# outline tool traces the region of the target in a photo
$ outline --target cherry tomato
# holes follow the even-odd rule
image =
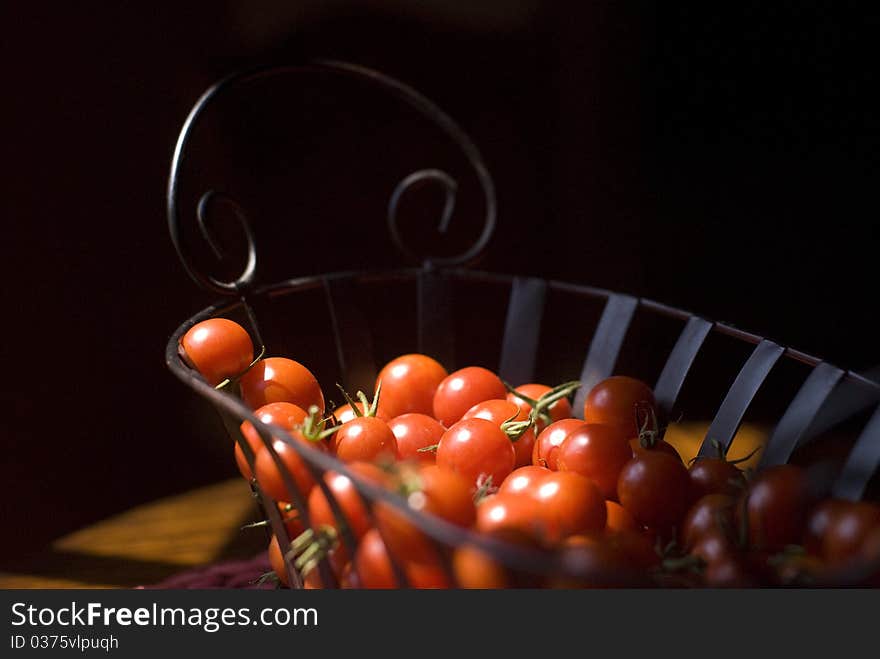
[[[438,387],[448,374],[445,368],[432,358],[421,354],[407,354],[390,361],[380,372],[377,378],[376,385],[382,384],[379,406],[390,416],[394,417],[409,413],[417,413],[425,415],[433,415],[433,400]]]
[[[626,557],[630,564],[642,570],[654,567],[660,563],[660,558],[650,538],[636,529],[624,528],[615,529],[606,523],[605,537],[608,544],[618,553]]]
[[[602,530],[605,526],[607,517],[605,501],[596,485],[589,479],[575,472],[552,472],[539,482],[533,496],[539,504],[539,519],[546,541],[551,544],[557,544],[570,535]]]
[[[586,424],[581,420],[572,418],[559,420],[547,426],[536,439],[532,454],[532,464],[554,470],[558,468],[557,462],[558,448],[572,431]]]
[[[557,455],[557,467],[559,471],[570,471],[578,473],[592,480],[599,488],[605,499],[617,499],[617,481],[621,470],[632,458],[632,451],[625,437],[617,427],[598,424],[584,424],[570,433],[559,447]]]
[[[557,401],[545,410],[550,419],[550,423],[572,417],[572,412],[571,405],[568,399],[564,398]],[[533,400],[537,400],[546,393],[552,390],[550,386],[539,384],[525,384],[515,388],[516,391]],[[512,402],[519,406],[524,412],[523,419],[532,411],[532,406],[513,393],[508,392],[507,396],[507,400]],[[549,424],[544,419],[539,417],[536,424],[535,432],[538,434],[544,430]]]
[[[725,532],[735,529],[734,513],[735,500],[731,495],[714,493],[705,495],[696,501],[688,512],[683,522],[681,532],[682,544],[685,549],[690,549],[697,543],[702,536],[711,531]]]
[[[718,530],[710,530],[702,535],[691,549],[690,554],[701,558],[709,566],[718,562],[739,558],[740,553],[733,542],[727,534]]]
[[[268,549],[268,557],[272,568],[281,583],[285,586],[289,586],[289,580],[286,565],[277,536],[273,534]]]
[[[200,373],[208,383],[214,386],[226,379],[239,375],[253,362],[253,345],[250,337],[245,329],[233,321],[223,318],[212,318],[196,324],[181,338],[179,350],[185,362]]]
[[[264,492],[277,501],[289,501],[293,498],[286,485],[283,477],[270,452],[264,447],[256,454],[255,465],[255,476],[258,484]],[[302,497],[307,497],[314,482],[311,472],[303,459],[294,447],[280,439],[274,439],[272,445],[284,469],[292,478],[298,490]],[[311,442],[296,431],[292,431],[291,435],[298,445],[318,451],[326,451],[326,446],[321,442]]]
[[[494,399],[481,402],[473,406],[463,415],[461,419],[478,418],[486,419],[500,426],[508,420],[521,421],[527,420],[528,411],[522,409],[515,403],[508,400]],[[513,441],[515,453],[515,468],[531,464],[531,459],[535,438],[535,429],[531,427]]]
[[[440,423],[431,417],[420,413],[407,413],[392,419],[388,424],[395,437],[399,456],[403,460],[412,460],[426,464],[435,464],[435,451],[419,451],[420,448],[436,445],[446,430]]]
[[[271,403],[260,408],[253,413],[264,423],[275,425],[287,430],[292,430],[304,421],[307,415],[300,407],[289,403]],[[264,446],[259,434],[248,420],[241,424],[240,429],[251,450],[255,457]],[[242,449],[237,441],[234,450],[235,459],[241,474],[248,481],[252,480],[253,476]]]
[[[341,579],[345,568],[350,562],[348,557],[349,555],[344,546],[340,545],[330,551],[327,556],[329,567],[337,582],[341,585]],[[323,583],[320,569],[316,565],[302,576],[305,589],[322,589],[328,586]]]
[[[880,527],[880,507],[874,504],[862,501],[854,502],[847,501],[831,518],[823,538],[821,556],[832,566],[838,566],[845,565],[853,561],[858,555],[865,539],[874,528]]]
[[[606,500],[606,532],[639,532],[639,527],[632,516],[617,502]]]
[[[591,389],[584,403],[584,420],[589,423],[600,423],[619,427],[628,438],[638,436],[640,429],[637,424],[637,413],[645,408],[656,409],[656,403],[652,390],[644,383],[637,379],[625,376],[612,376],[600,382]]]
[[[549,469],[532,465],[527,465],[516,469],[508,475],[502,483],[498,490],[498,494],[511,493],[527,493],[532,494],[536,489],[537,484],[546,476],[552,473]]]
[[[825,499],[817,504],[808,515],[803,544],[807,552],[817,555],[821,555],[823,551],[823,542],[832,519],[848,506],[846,501],[838,499]]]
[[[337,457],[344,462],[365,461],[370,462],[385,458],[396,459],[398,453],[396,441],[394,435],[386,422],[376,417],[358,417],[342,425],[340,429],[335,434],[334,444]]]
[[[464,545],[455,550],[452,561],[457,586],[466,589],[501,589],[511,586],[507,570],[490,555],[479,548],[469,545]]]
[[[327,472],[324,476],[324,481],[345,517],[355,539],[360,539],[372,525],[371,519],[365,503],[353,482],[348,476],[334,472]],[[326,526],[339,532],[339,524],[327,499],[320,487],[314,487],[308,496],[308,508],[311,525],[317,530]],[[370,463],[357,462],[347,465],[348,470],[356,477],[360,476],[365,481],[384,487],[389,484],[389,477],[382,469]]]
[[[806,476],[802,469],[793,465],[779,465],[767,469],[760,473],[750,485],[747,495],[747,509],[750,547],[768,552],[781,551],[786,545],[799,543],[805,529],[807,514],[812,501]]]
[[[476,517],[470,482],[455,472],[441,466],[429,465],[421,468],[410,477],[409,489],[406,493],[406,503],[409,508],[420,513],[438,517],[449,523],[465,528],[472,526]],[[376,524],[392,554],[403,558],[412,563],[430,563],[436,561],[438,548],[436,544],[392,505],[380,501],[375,503]]]
[[[358,402],[355,404],[361,414],[359,415],[354,412],[349,404],[345,404],[337,407],[333,410],[333,414],[339,425],[344,424],[364,414],[364,407],[362,403]],[[389,419],[381,407],[381,400],[380,403],[380,407],[376,411],[376,418],[388,421]]]
[[[356,574],[360,586],[365,589],[391,589],[399,587],[392,563],[385,544],[377,529],[371,528],[365,532],[358,545],[353,562],[353,569]]]
[[[724,556],[719,559],[708,564],[704,572],[704,579],[705,585],[711,588],[756,588],[762,585],[760,580],[756,576],[750,564],[744,559],[740,557]]]
[[[689,482],[688,474],[683,464],[665,453],[656,451],[645,451],[632,458],[621,470],[618,481],[618,498],[621,504],[635,519],[640,524],[660,530],[665,530],[677,524],[686,512]]]
[[[476,528],[479,532],[496,536],[517,536],[521,538],[532,540],[538,544],[543,544],[544,535],[542,525],[539,519],[540,505],[536,498],[525,493],[513,494],[496,494],[486,498],[477,508]]]
[[[505,399],[507,391],[503,383],[497,375],[483,367],[466,367],[455,372],[444,378],[437,388],[433,400],[433,416],[447,428],[459,420],[472,407],[478,403],[493,399]]]
[[[240,381],[242,398],[250,407],[255,409],[274,402],[290,402],[308,411],[313,405],[318,407],[320,415],[324,413],[324,398],[318,382],[309,370],[298,362],[282,357],[274,357],[261,360],[242,377]]]
[[[500,484],[514,468],[515,460],[515,452],[513,444],[505,433],[494,423],[478,417],[459,421],[447,430],[441,438],[436,454],[437,465],[446,467],[462,475],[476,489],[478,480],[492,477],[492,484]]]
[[[634,575],[635,567],[626,555],[618,551],[601,535],[578,536],[573,542],[570,538],[560,551],[560,560],[566,575],[552,578],[549,584],[550,588],[602,588],[631,585],[630,581]]]
[[[643,446],[639,438],[632,438],[629,441],[633,456],[645,451],[655,451],[665,453],[683,463],[680,455],[676,448],[671,444],[663,440],[657,440],[648,446]]]
[[[410,588],[419,589],[448,589],[452,587],[449,577],[446,571],[438,561],[430,563],[424,563],[406,562],[404,565],[404,570],[408,580]]]
[[[741,492],[746,484],[745,478],[741,470],[734,464],[722,458],[700,457],[693,462],[689,469],[691,499],[695,501],[703,496],[710,494],[725,494],[731,496],[735,496]]]

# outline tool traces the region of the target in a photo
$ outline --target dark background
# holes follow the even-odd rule
[[[555,3],[519,0],[478,3],[378,1],[374,2],[260,2],[3,4],[3,162],[4,374],[2,381],[2,555],[19,554],[87,523],[140,502],[232,475],[235,467],[213,414],[166,371],[163,348],[174,327],[214,298],[191,285],[175,255],[165,226],[164,189],[175,137],[191,105],[211,82],[238,67],[305,56],[334,57],[375,67],[412,84],[447,110],[478,143],[498,184],[499,227],[482,268],[565,279],[650,297],[741,326],[859,371],[880,363],[876,324],[878,107],[875,101],[877,16],[843,5],[739,3],[729,7],[688,8],[611,2]],[[201,174],[218,176],[253,209],[256,222],[283,209],[284,224],[295,232],[281,244],[289,258],[265,272],[267,278],[398,263],[381,222],[392,183],[416,167],[455,161],[436,138],[414,139],[419,123],[368,97],[361,105],[356,90],[320,96],[289,127],[314,126],[287,141],[249,112],[212,125],[224,137],[207,139]],[[270,144],[285,154],[283,186],[266,165],[228,166]],[[482,207],[463,190],[461,218],[478,215]]]

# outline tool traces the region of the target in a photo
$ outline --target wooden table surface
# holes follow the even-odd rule
[[[137,507],[57,540],[46,550],[24,560],[7,564],[0,573],[0,588],[124,588],[154,584],[179,572],[227,559],[250,558],[266,547],[266,534],[262,528],[242,530],[243,525],[260,518],[248,484],[237,478]],[[665,436],[686,461],[695,455],[707,429],[707,424],[695,423],[671,424]],[[742,456],[764,443],[767,432],[754,426],[742,425],[729,454],[734,457]],[[755,464],[760,456],[759,451],[741,467]]]
[[[24,560],[5,565],[0,574],[0,588],[124,588],[153,584],[188,569],[227,559],[250,558],[266,546],[265,531],[259,528],[242,530],[243,525],[259,518],[258,511],[248,486],[242,479],[238,478],[139,506],[75,532],[56,541],[46,550]]]

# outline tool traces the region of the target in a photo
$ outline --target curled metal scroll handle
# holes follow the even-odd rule
[[[222,202],[231,206],[247,244],[247,261],[240,274],[232,280],[220,280],[197,269],[181,238],[181,222],[178,204],[181,171],[185,162],[188,142],[206,107],[234,88],[259,80],[277,76],[311,72],[323,72],[365,80],[385,90],[414,108],[440,128],[462,151],[475,173],[485,197],[485,215],[481,232],[475,242],[459,254],[443,257],[418,254],[406,245],[398,228],[397,210],[401,197],[415,185],[438,181],[446,190],[446,202],[440,224],[441,234],[448,225],[454,209],[456,184],[448,174],[435,169],[421,170],[404,178],[395,189],[389,205],[388,224],[394,244],[408,257],[426,263],[448,266],[465,264],[474,260],[486,246],[494,230],[496,215],[496,204],[494,184],[482,157],[473,143],[455,122],[432,102],[410,87],[381,73],[348,63],[332,61],[315,61],[301,64],[260,68],[230,75],[216,83],[203,93],[191,110],[181,130],[173,155],[167,191],[167,210],[169,230],[176,251],[189,276],[201,287],[222,295],[236,295],[248,291],[255,284],[256,250],[253,231],[244,212],[232,199],[212,190],[203,195],[198,205],[197,217],[201,234],[216,256],[222,257],[224,251],[211,231],[207,213],[214,202]]]

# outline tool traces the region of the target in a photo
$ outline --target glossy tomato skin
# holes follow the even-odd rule
[[[880,528],[880,508],[875,504],[863,501],[847,501],[831,518],[822,539],[822,547],[821,556],[829,565],[834,567],[846,565],[856,559],[865,540],[873,529]]]
[[[640,429],[637,424],[637,411],[642,411],[647,408],[656,410],[656,403],[653,392],[646,384],[637,379],[625,376],[612,376],[598,383],[589,393],[584,404],[584,420],[589,423],[596,423],[617,426],[629,438],[638,436]]]
[[[681,462],[665,453],[656,451],[646,451],[635,456],[622,468],[618,481],[618,500],[639,524],[663,531],[675,526],[685,514],[688,498],[689,479],[687,471]]]
[[[823,554],[823,542],[831,521],[846,508],[847,502],[840,499],[825,499],[814,506],[808,514],[803,543],[805,550],[812,554],[819,555]]]
[[[396,440],[392,431],[386,422],[376,417],[358,417],[342,425],[335,435],[334,443],[336,456],[344,462],[366,461],[371,462],[382,459],[396,460],[398,453]]]
[[[481,549],[470,545],[463,545],[455,549],[452,561],[457,587],[465,589],[500,589],[510,587],[511,583],[506,569],[495,560],[492,556]]]
[[[497,375],[487,369],[473,366],[461,369],[444,378],[436,390],[432,403],[433,415],[441,423],[448,428],[461,419],[464,414],[472,407],[478,403],[488,400],[506,398],[507,391],[503,383]]]
[[[631,438],[629,441],[633,457],[646,451],[662,452],[667,454],[679,461],[683,463],[680,455],[676,448],[671,444],[663,440],[658,440],[649,446],[642,446],[640,438]]]
[[[516,469],[507,476],[498,489],[498,494],[511,493],[523,493],[532,494],[536,491],[537,484],[552,472],[548,469],[532,465],[527,465]]]
[[[695,501],[708,494],[724,494],[730,496],[736,496],[745,488],[746,484],[745,478],[741,470],[734,464],[720,458],[705,457],[695,460],[688,470],[691,484],[691,499]]]
[[[413,481],[412,491],[406,495],[406,506],[420,514],[434,516],[452,524],[465,528],[471,527],[475,521],[476,511],[470,483],[460,475],[448,469],[434,465],[427,465],[418,470]],[[391,553],[411,563],[430,564],[437,561],[439,547],[404,515],[392,505],[379,501],[374,506],[377,527]]]
[[[604,530],[607,517],[605,501],[596,485],[589,479],[575,472],[552,472],[537,483],[537,487],[532,496],[539,504],[539,521],[544,533],[544,539],[550,544],[557,544],[572,535]]]
[[[292,430],[304,421],[307,415],[303,409],[290,403],[271,403],[260,408],[254,412],[255,416],[264,423],[278,426],[287,430]],[[241,424],[240,429],[251,450],[255,457],[264,446],[259,434],[248,420]],[[254,477],[240,446],[236,441],[234,451],[235,459],[240,472],[245,479],[249,481]]]
[[[805,472],[799,467],[792,465],[779,465],[767,469],[759,473],[748,489],[746,506],[748,517],[750,547],[761,551],[774,552],[783,550],[786,545],[796,544],[801,540],[806,524],[808,512],[813,502]]]
[[[366,589],[392,589],[400,586],[395,574],[391,558],[379,532],[374,528],[370,528],[363,535],[356,551],[352,565],[360,587]]]
[[[324,476],[324,481],[345,517],[355,539],[359,539],[371,528],[372,523],[367,506],[355,484],[348,476],[334,472],[326,472]],[[314,487],[308,496],[308,510],[312,528],[330,527],[339,532],[339,525],[329,502],[320,487]],[[357,462],[347,465],[348,470],[352,472],[355,478],[359,476],[365,481],[383,487],[390,485],[389,477],[382,469],[370,463]]]
[[[681,530],[681,544],[687,550],[695,546],[701,537],[711,531],[723,532],[735,529],[734,510],[736,500],[731,495],[714,493],[703,496],[692,505],[685,518]]]
[[[277,536],[273,534],[268,548],[268,557],[272,568],[282,585],[289,586],[289,579],[286,566]]]
[[[493,484],[500,484],[514,468],[515,460],[515,451],[512,443],[506,434],[495,423],[479,418],[463,419],[450,427],[441,438],[436,454],[436,464],[451,469],[464,477],[476,488],[478,479],[491,476]]]
[[[293,497],[287,487],[281,472],[278,468],[270,452],[264,447],[256,455],[254,471],[257,483],[264,492],[277,501],[291,501]],[[294,447],[286,442],[279,439],[274,439],[272,446],[286,471],[292,478],[301,496],[306,499],[314,483],[314,479],[306,463]],[[291,435],[297,444],[312,450],[326,451],[325,445],[321,442],[311,442],[294,430]]]
[[[486,499],[477,507],[476,529],[481,533],[497,536],[517,536],[532,540],[543,547],[545,536],[543,526],[540,520],[540,503],[532,496],[525,493],[494,494]]]
[[[243,372],[253,360],[253,345],[250,337],[245,329],[233,321],[223,318],[212,318],[198,323],[185,333],[180,342],[180,352],[185,362],[200,373],[210,385],[215,386],[227,378],[231,378]]]
[[[439,422],[427,415],[419,413],[407,413],[392,419],[388,424],[395,437],[400,460],[410,460],[424,464],[434,464],[436,460],[434,451],[419,451],[420,448],[432,446],[438,444],[446,429]]]
[[[633,532],[637,533],[641,530],[632,515],[628,512],[617,502],[606,500],[606,525],[605,530],[610,533],[621,532]]]
[[[546,411],[550,418],[550,423],[572,417],[572,411],[571,405],[567,398],[563,398],[552,404]],[[515,390],[525,396],[534,400],[538,400],[542,396],[553,389],[546,385],[531,383],[533,384],[526,384],[516,387]],[[517,405],[522,409],[524,414],[522,418],[525,418],[531,411],[532,407],[514,393],[508,392],[507,396],[507,400]],[[536,425],[535,431],[537,435],[545,429],[549,424],[544,420],[539,418]]]
[[[521,408],[515,403],[508,400],[493,399],[481,402],[473,406],[462,416],[462,420],[472,418],[481,418],[492,422],[500,427],[508,420],[523,421],[527,419],[529,413]],[[519,436],[516,440],[512,440],[515,452],[515,468],[531,464],[531,457],[536,437],[534,427],[531,427]]]
[[[305,366],[293,360],[281,357],[272,357],[261,360],[242,377],[240,381],[242,398],[251,408],[256,409],[270,403],[279,402],[287,402],[292,403],[307,411],[314,405],[318,407],[319,414],[323,414],[325,407],[323,394],[317,381],[313,375]]]
[[[386,414],[393,418],[407,413],[416,413],[431,416],[433,412],[433,400],[438,387],[448,374],[445,368],[438,362],[430,357],[420,354],[407,354],[394,359],[384,366],[377,377],[376,386],[382,385],[379,404],[380,408],[384,408]]]
[[[617,427],[599,424],[585,424],[572,432],[560,446],[557,455],[557,470],[562,471],[570,471],[578,473],[592,480],[599,488],[604,498],[614,500],[617,496],[617,482],[621,469],[632,457],[632,452],[625,436]]]
[[[557,460],[559,447],[572,431],[586,424],[582,420],[570,418],[557,421],[546,427],[536,439],[532,454],[532,464],[554,470],[558,468]]]
[[[356,406],[360,413],[360,414],[355,413],[350,405],[346,404],[336,407],[333,411],[333,415],[339,425],[346,423],[364,414],[364,407],[362,403],[358,402]],[[381,407],[376,410],[375,417],[387,421],[389,418],[384,412]]]

